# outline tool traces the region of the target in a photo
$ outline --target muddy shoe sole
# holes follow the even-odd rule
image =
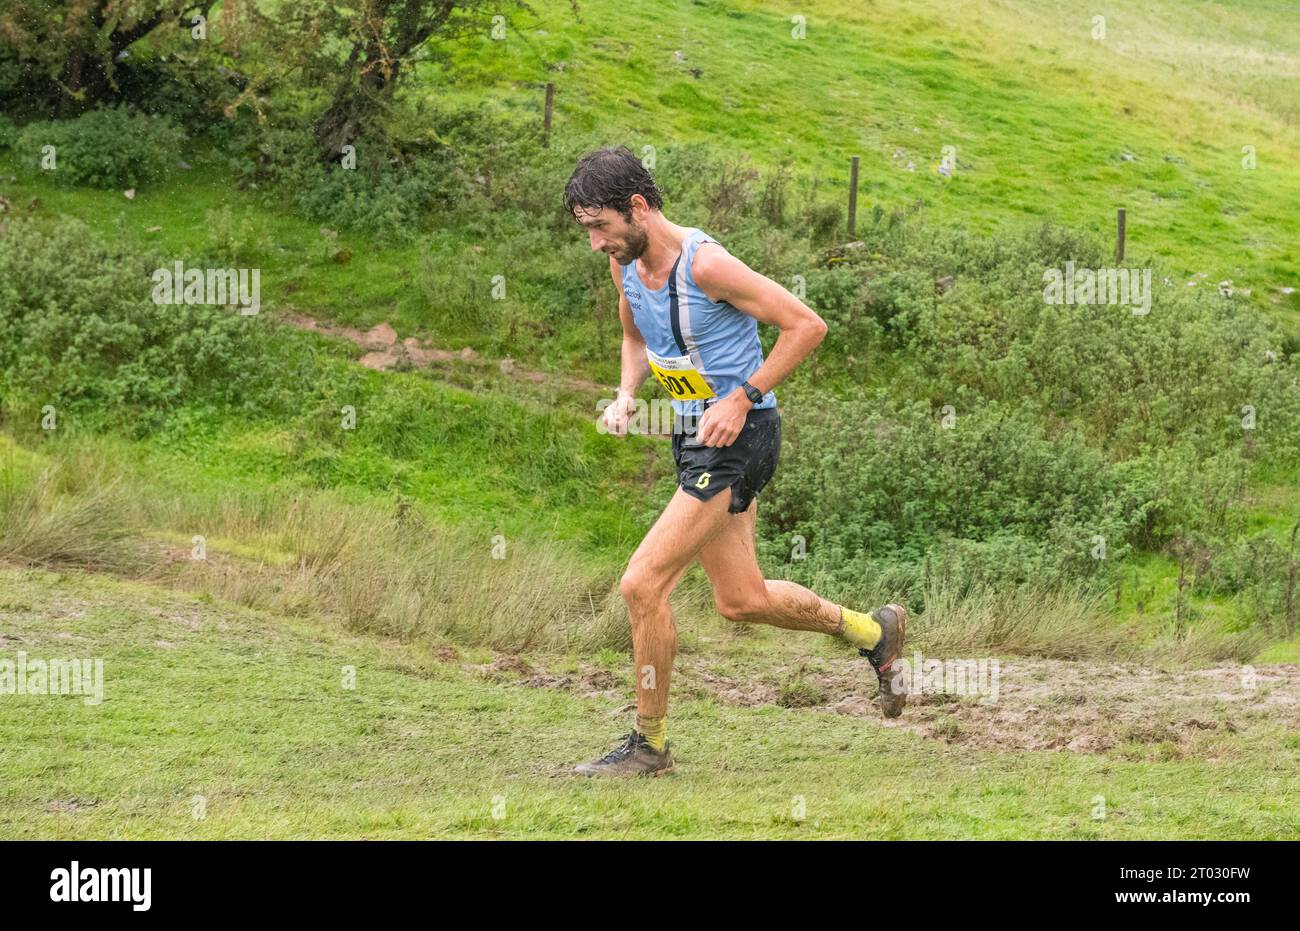
[[[673,773],[673,764],[669,762],[667,766],[655,770],[635,771],[626,769],[618,770],[612,770],[608,768],[592,768],[585,764],[575,767],[573,773],[593,778],[638,777],[657,777]]]
[[[860,654],[868,658],[876,672],[880,689],[879,702],[883,715],[887,718],[896,718],[902,714],[907,700],[907,687],[906,676],[897,661],[902,654],[908,614],[903,606],[892,603],[871,612],[871,616],[881,625],[882,639],[874,650],[859,650]]]

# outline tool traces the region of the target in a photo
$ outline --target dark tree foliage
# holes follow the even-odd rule
[[[324,160],[338,158],[343,146],[356,141],[391,98],[403,74],[417,60],[440,60],[443,54],[438,46],[448,40],[478,36],[490,41],[494,29],[508,28],[504,19],[504,5],[493,0],[357,0],[344,4],[326,4],[319,11],[325,21],[322,33],[342,37],[348,50],[341,67],[334,63],[334,70],[341,74],[330,105],[314,125],[314,132]],[[526,3],[516,0],[513,7],[530,10]]]
[[[215,0],[7,0],[0,8],[0,91],[21,98],[25,108],[51,116],[72,116],[113,98],[118,90],[117,73],[132,46],[165,24],[188,28],[196,15],[206,17]]]

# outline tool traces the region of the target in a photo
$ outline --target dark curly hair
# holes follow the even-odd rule
[[[630,197],[634,194],[641,194],[651,208],[662,209],[662,195],[651,174],[637,157],[625,146],[603,148],[590,152],[581,158],[566,185],[564,196],[566,210],[572,217],[578,207],[596,209],[607,207],[618,211],[625,221],[631,221]]]

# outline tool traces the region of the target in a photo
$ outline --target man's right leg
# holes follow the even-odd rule
[[[627,773],[660,771],[671,767],[671,758],[666,756],[665,730],[671,672],[676,650],[676,629],[668,597],[696,557],[728,523],[743,519],[728,512],[730,494],[720,493],[703,502],[679,488],[632,557],[619,585],[628,609],[632,632],[637,702],[637,726],[628,742],[602,759],[576,767],[583,775],[621,775]]]

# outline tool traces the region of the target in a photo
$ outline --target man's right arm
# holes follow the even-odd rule
[[[619,393],[633,399],[636,393],[651,373],[646,353],[645,341],[635,324],[630,306],[622,287],[621,267],[611,255],[611,272],[619,298],[619,314],[623,332],[621,351],[621,375]]]

